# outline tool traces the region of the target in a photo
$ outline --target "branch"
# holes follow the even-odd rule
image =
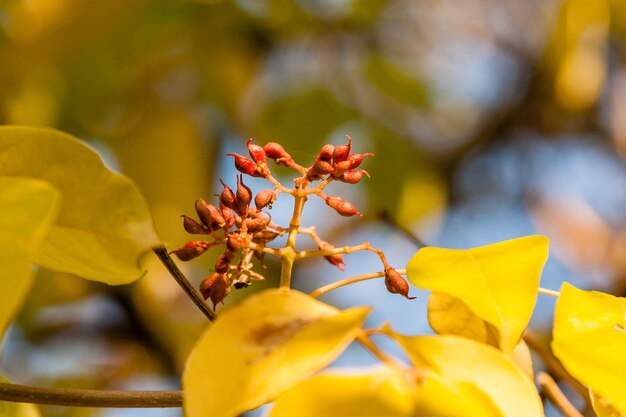
[[[567,398],[559,388],[556,382],[546,372],[539,372],[537,376],[537,381],[542,389],[542,390],[553,404],[560,410],[562,415],[566,417],[583,417],[583,415],[571,404]]]
[[[0,400],[4,401],[65,406],[88,407],[127,408],[173,408],[182,406],[182,391],[111,391],[40,387],[0,382]]]
[[[167,250],[163,244],[152,248],[153,251],[173,277],[185,292],[189,298],[193,301],[200,310],[210,321],[214,321],[216,317],[216,313],[204,302],[199,294],[180,270],[169,255]]]

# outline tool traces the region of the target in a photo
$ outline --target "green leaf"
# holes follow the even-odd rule
[[[43,181],[21,178],[0,178],[0,336],[2,335],[26,296],[32,284],[32,264],[38,246],[47,228],[51,222],[57,211],[59,193],[52,187]]]
[[[358,334],[369,310],[365,308],[356,308],[340,311],[299,292],[280,289],[272,289],[255,294],[239,304],[225,310],[197,343],[188,359],[183,376],[184,404],[186,417],[231,417],[259,406],[274,399],[277,395],[307,378],[333,361]]]
[[[485,246],[464,250],[427,247],[418,251],[410,261],[407,267],[408,280],[418,287],[443,292],[458,298],[464,303],[479,317],[496,327],[500,337],[499,344],[502,350],[508,353],[513,351],[529,321],[533,311],[538,291],[541,272],[548,255],[548,238],[541,236],[528,236]]]
[[[341,373],[335,370],[313,377],[297,385],[279,396],[274,407],[270,413],[270,417],[351,417],[355,416],[364,417],[409,417],[413,415],[415,404],[414,393],[415,387],[410,384],[408,378],[399,371],[388,367],[380,367],[366,373]]]
[[[626,413],[626,386],[623,379],[626,374],[626,362],[623,357],[626,350],[626,299],[595,291],[585,291],[564,282],[556,306],[552,346],[554,353],[570,373],[591,389],[594,393],[603,398],[621,413]]]
[[[415,336],[411,337],[390,333],[393,338],[398,341],[408,354],[410,359],[418,372],[423,369],[438,375],[441,379],[440,383],[446,385],[449,391],[462,398],[480,412],[465,414],[470,415],[505,416],[510,417],[528,417],[543,416],[543,407],[534,384],[506,354],[492,347],[467,339],[454,336]],[[438,404],[432,400],[433,408]]]
[[[141,276],[143,272],[138,265],[137,257],[158,241],[147,206],[143,198],[131,181],[122,175],[111,172],[92,149],[71,136],[54,130],[25,127],[0,126],[0,177],[28,177],[43,180],[54,186],[61,194],[61,209],[57,219],[44,238],[37,254],[36,262],[46,268],[74,274],[88,279],[105,282],[112,285],[128,283]]]

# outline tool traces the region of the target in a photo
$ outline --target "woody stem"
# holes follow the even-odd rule
[[[293,214],[290,221],[287,241],[284,248],[281,251],[281,266],[280,287],[290,288],[293,265],[296,258],[296,252],[295,250],[297,237],[300,225],[302,212],[307,199],[304,189],[296,189],[294,195],[295,200]]]
[[[169,272],[185,292],[189,298],[193,301],[200,310],[210,321],[214,321],[216,317],[215,313],[202,299],[200,295],[170,257],[166,248],[162,245],[158,245],[152,248],[153,251]]]

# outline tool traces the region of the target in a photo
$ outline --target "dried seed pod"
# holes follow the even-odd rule
[[[262,211],[254,207],[250,206],[249,208],[248,206],[247,216],[252,218],[256,218],[262,215],[263,213]]]
[[[266,156],[274,160],[282,158],[290,158],[290,156],[284,149],[281,145],[275,142],[268,142],[263,148]]]
[[[225,222],[225,226],[223,227],[227,230],[228,230],[235,224],[236,220],[234,212],[230,209],[226,207],[222,206],[221,205],[221,209],[222,217],[223,215]]]
[[[335,254],[333,255],[325,256],[325,259],[330,263],[335,266],[342,271],[345,271],[345,262],[341,254]],[[321,241],[318,247],[321,250],[328,250],[336,248],[331,243],[325,241]]]
[[[326,175],[334,171],[334,167],[328,162],[321,160],[317,160],[307,171],[306,177],[309,181],[313,181],[318,180],[322,178]]]
[[[246,238],[239,233],[237,233],[231,232],[228,237],[227,240],[227,248],[231,251],[236,252],[240,250],[247,242],[246,243]]]
[[[229,294],[230,290],[228,279],[224,274],[215,273],[206,278],[200,283],[199,290],[205,300],[210,299],[213,304],[214,309],[219,302],[223,302],[224,298]]]
[[[344,173],[341,177],[337,178],[340,181],[351,184],[355,184],[357,183],[362,179],[363,175],[370,177],[368,172],[367,171],[361,169],[357,170],[351,170]]]
[[[255,144],[251,144],[252,140],[251,138],[247,141],[246,145],[248,149],[249,153],[252,158],[257,164],[266,163],[266,154],[264,150],[261,146]]]
[[[202,199],[198,199],[195,204],[195,208],[198,215],[203,224],[210,230],[215,230],[225,226],[226,222],[220,210],[216,207],[212,205],[207,203]]]
[[[237,180],[236,201],[236,206],[235,210],[239,215],[244,216],[247,214],[249,205],[252,199],[252,192],[249,187],[244,184],[242,179],[243,175],[240,175]]]
[[[385,275],[385,283],[387,290],[391,293],[395,294],[399,294],[410,300],[417,297],[408,297],[409,286],[407,282],[393,267],[388,267],[384,269]]]
[[[268,205],[270,209],[272,204],[276,200],[276,195],[273,190],[268,189],[264,189],[258,193],[255,197],[255,205],[258,210],[260,210]]]
[[[333,152],[333,162],[336,164],[343,161],[347,160],[349,156],[351,149],[352,144],[352,140],[350,136],[346,135],[346,139],[348,140],[348,145],[342,145],[336,146]]]
[[[236,169],[242,173],[255,177],[259,177],[263,176],[259,172],[257,168],[257,164],[253,161],[245,157],[234,153],[230,153],[226,155],[235,157],[235,165]]]
[[[220,202],[225,206],[231,209],[234,209],[236,205],[236,197],[233,191],[220,179],[220,181],[223,187],[223,189],[220,195]]]
[[[211,225],[213,221],[211,215],[211,213],[207,206],[209,205],[202,199],[200,199],[195,202],[195,210],[199,218],[202,223],[208,230],[213,231]]]
[[[230,262],[227,260],[221,258],[215,263],[214,268],[217,273],[225,273],[229,270]]]
[[[350,170],[350,161],[346,160],[335,164],[333,175],[334,178],[338,178],[342,176],[343,174],[349,170]]]
[[[248,232],[255,233],[264,230],[269,224],[272,218],[262,215],[255,218],[246,218],[245,222]]]
[[[327,144],[322,147],[322,148],[319,154],[318,155],[317,159],[324,161],[329,162],[331,161],[333,157],[333,153],[335,149],[335,146],[331,144]]]
[[[276,232],[269,230],[260,230],[262,231],[255,232],[253,236],[253,241],[257,243],[267,243],[272,241],[277,238],[280,234]]]
[[[191,260],[201,255],[210,247],[209,242],[203,241],[190,241],[184,245],[180,248],[176,250],[171,251],[170,254],[175,254],[179,260],[186,262]]]
[[[373,156],[375,155],[371,153],[366,153],[364,154],[353,154],[349,155],[348,160],[350,163],[350,168],[348,169],[353,169],[358,167],[366,157]]]
[[[338,213],[343,216],[347,217],[356,215],[361,216],[362,214],[357,210],[353,204],[338,197],[327,196],[325,199],[327,205],[332,208]]]
[[[183,225],[186,232],[192,234],[206,234],[211,233],[206,227],[199,223],[194,219],[190,217],[185,215],[180,215],[183,219]]]
[[[275,142],[268,142],[263,148],[266,154],[266,156],[274,160],[277,164],[282,165],[289,167],[294,163],[294,161],[290,154],[287,153],[281,145]]]
[[[214,266],[216,272],[221,273],[226,273],[228,270],[231,262],[234,258],[237,253],[227,248],[222,254]]]

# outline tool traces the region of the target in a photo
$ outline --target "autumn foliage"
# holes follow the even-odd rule
[[[194,205],[195,216],[182,215],[183,228],[195,238],[172,252],[182,261],[189,261],[218,246],[222,254],[199,286],[200,294],[219,308],[215,322],[209,324],[190,355],[182,376],[184,412],[187,417],[232,417],[271,402],[270,417],[357,416],[542,416],[545,410],[534,375],[540,364],[534,364],[524,337],[538,296],[558,296],[551,347],[571,378],[586,387],[598,416],[626,415],[625,359],[626,300],[604,293],[582,290],[565,283],[559,293],[539,287],[542,270],[548,256],[549,240],[542,236],[529,236],[469,249],[425,247],[416,252],[404,270],[388,264],[384,253],[368,242],[338,247],[320,238],[312,225],[300,225],[300,216],[308,198],[321,197],[331,210],[345,217],[361,215],[354,205],[338,196],[325,195],[324,188],[334,180],[354,185],[369,174],[359,167],[371,153],[354,153],[350,137],[346,144],[326,144],[308,166],[300,165],[280,144],[272,142],[262,146],[248,140],[249,157],[230,154],[239,173],[231,190],[226,179],[214,205],[200,198]],[[141,194],[126,177],[109,171],[95,152],[71,136],[47,129],[0,127],[0,247],[2,275],[0,282],[0,330],[5,330],[27,296],[32,280],[32,264],[113,285],[131,283],[143,274],[136,257],[162,244],[153,228],[150,214]],[[342,310],[317,300],[318,295],[344,285],[357,285],[361,279],[383,278],[387,291],[409,298],[409,284],[431,291],[428,301],[428,320],[436,335],[402,335],[388,325],[369,329],[366,322],[372,308],[366,305]],[[291,289],[291,274],[296,260],[318,257],[342,269],[349,254],[369,250],[381,260],[382,270],[364,277],[349,278],[307,294]],[[280,288],[264,290],[223,308],[219,305],[231,291],[265,278],[252,264],[253,257],[276,256],[281,262]],[[379,360],[377,365],[359,370],[328,367],[353,341],[360,344]],[[276,225],[268,212],[277,197],[293,198],[293,215],[288,225]],[[273,177],[271,161],[297,172],[291,188]],[[403,359],[388,354],[375,343],[378,337],[391,339],[404,351]],[[269,182],[268,187],[254,195],[245,183],[249,175]],[[296,239],[303,235],[317,244],[317,250],[300,250]],[[287,235],[284,247],[273,246],[279,237]],[[550,396],[556,387],[541,383],[541,387]],[[397,302],[425,302],[397,297]]]

